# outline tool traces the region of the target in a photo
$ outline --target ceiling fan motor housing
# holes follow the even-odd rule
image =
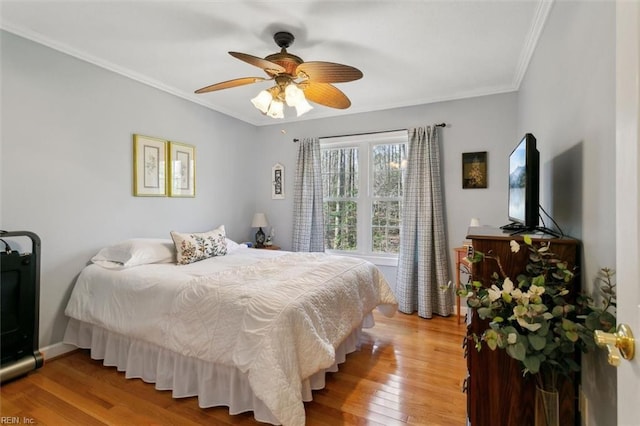
[[[296,77],[296,69],[300,64],[304,62],[301,58],[295,55],[290,54],[285,50],[294,42],[294,36],[288,32],[278,32],[274,34],[274,40],[279,47],[281,47],[281,52],[269,55],[265,57],[265,60],[275,63],[285,68],[287,74],[288,74],[294,78]]]
[[[281,31],[274,34],[274,40],[278,46],[284,49],[285,49],[292,45],[294,40],[295,40],[294,36],[290,32],[282,31]]]

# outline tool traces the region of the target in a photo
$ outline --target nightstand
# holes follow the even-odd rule
[[[254,248],[258,249],[275,250],[279,250],[281,249],[280,246],[274,245],[270,245],[272,246],[255,247],[254,245]]]

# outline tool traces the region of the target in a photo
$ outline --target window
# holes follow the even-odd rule
[[[325,249],[363,255],[386,256],[396,256],[399,252],[404,169],[406,165],[407,147],[407,131],[398,131],[385,133],[321,139],[321,163],[323,182],[323,202],[325,229]]]

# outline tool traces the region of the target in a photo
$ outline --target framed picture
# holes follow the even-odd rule
[[[272,168],[272,199],[285,199],[284,190],[284,166],[278,163],[276,163]]]
[[[195,146],[176,142],[169,142],[169,195],[172,197],[195,197]]]
[[[487,152],[474,152],[470,153],[462,153],[462,185],[463,189],[483,188],[487,188]]]
[[[166,174],[167,141],[156,138],[135,134],[133,136],[133,190],[134,196],[167,196]]]

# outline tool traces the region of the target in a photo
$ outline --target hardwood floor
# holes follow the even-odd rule
[[[305,404],[308,425],[465,425],[466,397],[460,390],[467,370],[461,345],[465,331],[465,324],[458,325],[456,316],[426,320],[414,315],[397,314],[391,319],[376,314],[376,327],[364,331],[361,349],[349,355],[338,372],[327,374],[325,389],[313,392],[313,401]],[[172,399],[170,391],[156,391],[154,386],[137,379],[128,380],[114,368],[102,366],[101,362],[90,359],[88,351],[78,350],[49,362],[27,376],[5,384],[0,389],[0,419],[3,425],[16,419],[20,425],[29,424],[60,426],[65,425],[256,425],[251,412],[230,416],[226,407],[200,409],[196,398]]]

